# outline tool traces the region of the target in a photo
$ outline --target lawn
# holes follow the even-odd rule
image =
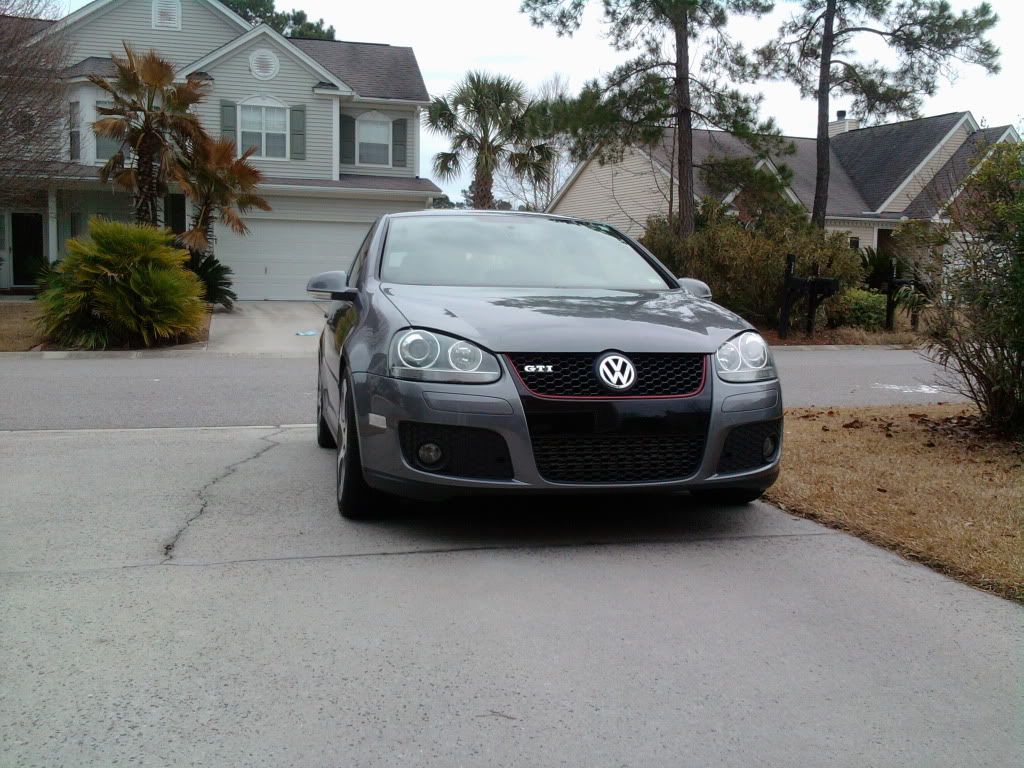
[[[34,322],[38,312],[38,305],[33,301],[8,301],[0,300],[0,352],[13,351],[28,351],[42,340],[35,330]]]
[[[786,415],[783,471],[777,484],[768,493],[768,498],[789,511],[847,531],[979,587],[1024,602],[1024,445],[994,440],[977,429],[972,411],[959,404],[938,406],[790,409]]]

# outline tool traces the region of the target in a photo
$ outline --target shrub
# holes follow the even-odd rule
[[[810,225],[802,215],[767,216],[754,224],[743,224],[728,214],[717,201],[705,200],[700,204],[697,232],[687,240],[680,240],[664,218],[656,217],[649,218],[642,242],[677,275],[699,278],[711,287],[715,300],[753,322],[773,326],[777,323],[781,304],[781,292],[787,253],[797,255],[797,275],[806,276],[816,267],[821,275],[839,278],[841,288],[859,285],[862,276],[859,255],[849,247],[845,233],[828,233]]]
[[[50,339],[64,346],[89,349],[100,349],[112,346],[147,347],[194,336],[202,327],[206,312],[201,281],[184,266],[189,254],[172,246],[173,235],[165,230],[96,218],[90,222],[89,237],[68,241],[66,257],[43,277],[39,299],[41,307],[40,330]]]
[[[875,291],[856,288],[849,288],[841,293],[830,305],[826,311],[827,322],[830,327],[852,327],[870,331],[880,331],[884,329],[886,316],[886,295]]]
[[[191,251],[187,265],[188,269],[195,273],[203,284],[206,301],[212,304],[220,304],[230,311],[238,296],[231,290],[232,282],[232,272],[231,268],[221,263],[213,254]]]
[[[928,232],[918,232],[922,246],[944,256],[945,267],[941,274],[928,275],[934,282],[924,294],[930,299],[926,311],[926,345],[930,354],[948,373],[946,384],[970,398],[996,432],[1024,435],[1024,144],[998,144],[969,179],[959,196],[946,210],[945,220]]]

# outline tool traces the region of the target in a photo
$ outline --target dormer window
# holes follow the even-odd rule
[[[180,0],[152,0],[152,28],[158,29],[181,30],[181,5]]]

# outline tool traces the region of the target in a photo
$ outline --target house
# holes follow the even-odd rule
[[[959,112],[863,128],[841,111],[829,126],[831,159],[826,229],[849,232],[851,246],[887,249],[891,232],[905,220],[930,220],[938,216],[959,189],[985,147],[997,142],[1021,140],[1012,126],[982,128],[969,112]],[[621,160],[602,164],[593,156],[579,165],[548,207],[550,212],[604,220],[635,236],[642,235],[648,216],[666,214],[672,177],[674,133],[668,132],[660,145],[627,149]],[[783,164],[791,170],[791,178],[784,191],[788,199],[810,211],[813,206],[816,171],[816,138],[788,137],[795,150],[792,154],[762,159],[757,165],[776,173]],[[710,158],[751,157],[751,149],[731,134],[712,130],[693,130],[694,168],[698,169]],[[699,170],[694,176],[696,199],[712,193]],[[722,198],[726,204],[735,204],[739,189]]]
[[[122,53],[125,39],[138,50],[154,49],[177,66],[179,78],[202,77],[208,82],[208,96],[197,112],[209,133],[232,138],[238,147],[257,147],[252,161],[266,176],[260,190],[273,209],[245,217],[250,234],[243,238],[217,226],[215,255],[234,270],[234,288],[241,299],[305,299],[304,286],[309,276],[329,269],[346,269],[373,220],[383,213],[425,208],[440,191],[430,180],[420,178],[420,115],[429,98],[412,48],[377,44],[285,38],[266,25],[251,25],[217,0],[96,0],[56,22],[33,20],[37,35],[64,33],[73,45],[73,58],[66,74],[69,90],[64,156],[40,172],[40,204],[34,208],[0,212],[0,289],[34,283],[39,264],[60,259],[66,240],[84,232],[91,215],[130,219],[130,198],[98,180],[98,169],[117,147],[90,131],[103,93],[86,79],[91,75],[114,75],[111,54]],[[180,231],[187,217],[187,203],[182,195],[169,195],[165,202],[165,224]]]

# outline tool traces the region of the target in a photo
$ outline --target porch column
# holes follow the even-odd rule
[[[332,106],[332,181],[338,181],[340,173],[340,109],[341,103],[339,98],[332,98],[330,102]]]
[[[48,188],[47,205],[47,252],[48,262],[52,264],[58,259],[58,224],[57,201],[56,189],[53,187]]]

